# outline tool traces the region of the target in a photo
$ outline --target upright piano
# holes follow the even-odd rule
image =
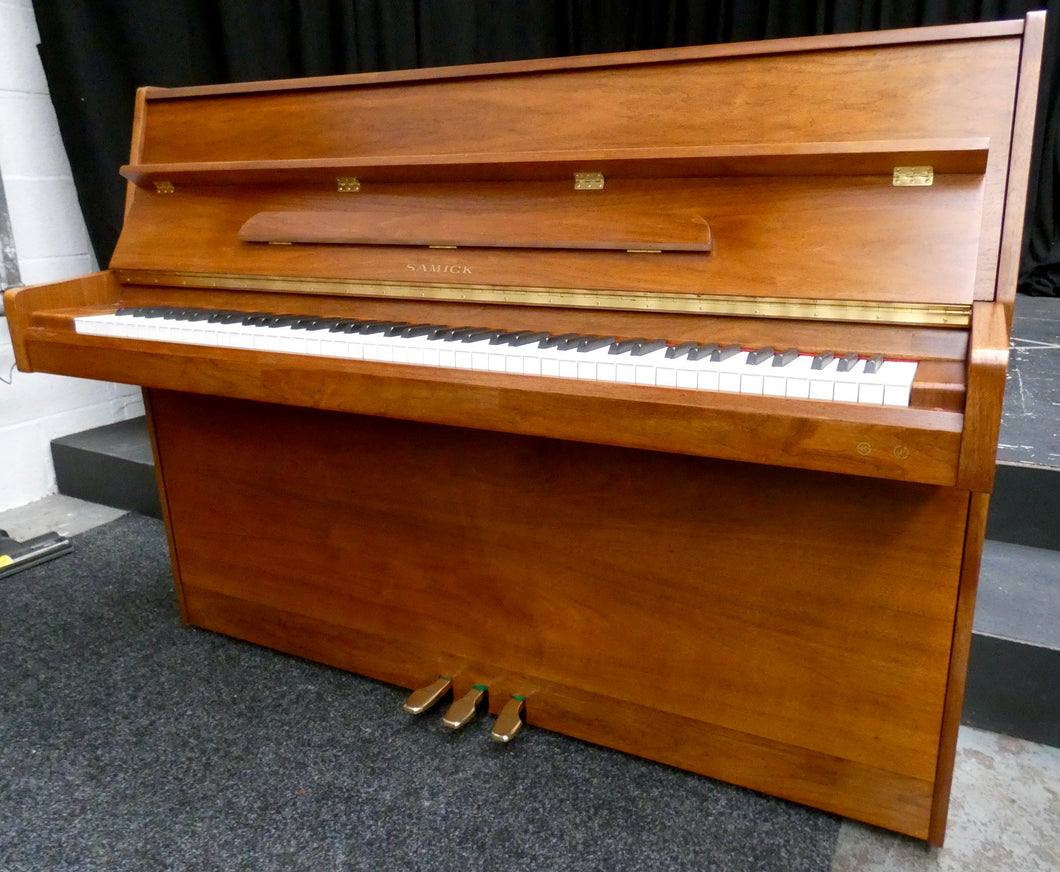
[[[408,711],[441,714],[454,729],[489,710],[501,741],[532,724],[942,844],[1003,389],[1023,219],[1044,16],[1019,21],[221,86],[141,89],[137,97],[124,228],[109,269],[80,279],[8,291],[5,298],[19,368],[144,385],[179,606],[185,622],[409,688]]]

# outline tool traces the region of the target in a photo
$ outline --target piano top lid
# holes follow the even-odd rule
[[[559,57],[370,72],[338,75],[193,86],[169,87],[146,86],[142,89],[147,99],[160,100],[213,95],[248,94],[262,91],[307,90],[442,79],[493,77],[544,72],[656,63],[669,63],[800,52],[947,41],[1021,37],[1025,29],[1025,19],[878,30],[777,39],[565,56]]]

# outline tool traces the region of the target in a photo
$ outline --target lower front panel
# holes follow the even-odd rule
[[[442,673],[454,676],[458,694],[474,683],[488,685],[494,712],[513,694],[525,695],[527,722],[926,838],[935,775],[969,495],[947,489],[156,391],[149,398],[183,607],[188,622],[412,688]]]

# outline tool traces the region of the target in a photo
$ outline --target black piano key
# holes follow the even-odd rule
[[[425,335],[429,340],[444,339],[448,332],[453,329],[450,325],[432,325]]]
[[[349,333],[367,334],[379,332],[387,326],[395,323],[388,320],[368,319],[358,319],[356,322],[344,328],[344,332]]]
[[[710,358],[712,362],[721,362],[727,360],[741,352],[741,346],[737,344],[732,344],[727,346],[717,348],[711,353]]]
[[[274,313],[264,313],[250,321],[251,325],[258,327],[267,327],[276,319],[281,316]],[[244,323],[247,323],[245,319]]]
[[[408,326],[408,322],[395,322],[387,320],[371,321],[363,326],[358,332],[364,335],[372,335],[385,333],[390,329],[394,327],[402,328]]]
[[[116,310],[115,315],[119,316],[134,317],[144,317],[143,307],[120,307]]]
[[[769,361],[776,355],[773,347],[767,347],[749,352],[747,360],[747,364],[751,366],[757,365]]]
[[[572,346],[578,353],[585,353],[611,346],[615,343],[615,336],[591,336],[585,338]]]
[[[562,350],[570,343],[582,338],[582,334],[568,333],[566,334],[550,335],[540,341],[540,349],[556,348]]]
[[[825,369],[835,358],[835,353],[832,351],[826,351],[816,354],[811,365],[811,370],[819,371]]]
[[[347,319],[342,319],[337,323],[333,325],[329,328],[331,332],[342,333],[348,333],[355,332],[364,321],[361,319],[349,318]]]
[[[486,329],[479,332],[474,332],[463,339],[463,343],[473,343],[483,341],[491,341],[493,340],[506,332],[504,329]]]
[[[243,319],[245,313],[233,310],[217,310],[207,319],[209,323],[219,323],[226,324],[235,323]]]
[[[507,343],[513,347],[519,347],[535,343],[540,343],[549,338],[550,334],[548,332],[540,331],[533,332],[529,331],[518,331],[525,334],[517,337],[508,339]]]
[[[859,357],[857,353],[852,352],[844,355],[839,359],[836,371],[842,373],[851,371],[858,361]]]
[[[432,329],[436,329],[439,325],[436,325],[424,323],[411,325],[402,329],[397,335],[406,338],[416,338],[422,336],[426,336]]]
[[[532,330],[516,330],[514,331],[502,331],[496,336],[490,339],[490,344],[495,345],[510,344],[534,333]]]
[[[867,374],[874,374],[878,372],[884,361],[883,356],[879,354],[875,354],[868,358],[865,363],[864,372]]]
[[[600,337],[594,334],[577,334],[574,338],[565,340],[556,344],[555,349],[562,351],[576,351],[578,347],[584,343],[590,342]],[[614,341],[612,336],[611,341]]]
[[[411,324],[407,322],[398,322],[384,330],[384,335],[388,337],[405,336],[404,331],[413,326],[429,326],[431,325]]]
[[[318,316],[301,316],[298,320],[290,325],[292,329],[299,330],[304,329],[308,329],[323,319]]]
[[[146,318],[163,318],[170,309],[170,307],[162,306],[152,306],[143,308],[142,316]]]
[[[699,348],[699,344],[694,342],[685,342],[667,348],[666,354],[666,358],[671,359],[679,359],[687,355],[694,350]]]
[[[656,340],[644,341],[637,347],[632,350],[632,356],[642,356],[665,348],[667,344],[665,340],[661,339],[654,339]]]
[[[647,338],[635,338],[614,342],[609,353],[618,355],[619,354],[630,353],[642,343],[646,342]]]
[[[306,328],[309,331],[331,330],[336,325],[345,320],[337,317],[322,317],[317,319],[312,323],[307,325]]]
[[[772,363],[773,367],[783,367],[788,365],[798,358],[799,354],[797,348],[788,348],[774,356]]]
[[[448,342],[461,341],[468,336],[479,330],[486,329],[481,327],[465,326],[464,327],[452,328],[443,333],[438,334],[437,338],[440,338]]]
[[[463,337],[476,328],[468,326],[454,328],[449,326],[445,326],[429,334],[427,338],[432,340],[451,341],[462,340]]]
[[[252,312],[245,314],[242,320],[242,324],[248,326],[261,326],[270,318],[274,317],[272,313],[262,312]]]
[[[186,321],[190,319],[198,310],[194,308],[184,307],[175,307],[163,316],[166,320],[173,320]]]
[[[270,328],[278,328],[291,326],[299,321],[303,316],[287,314],[273,316],[266,325]]]
[[[714,361],[714,355],[723,351],[717,343],[706,343],[698,346],[688,352],[688,358],[691,362],[709,358]],[[734,354],[739,351],[739,345],[735,346],[730,346],[730,348],[735,348]],[[727,354],[725,358],[718,358],[719,360],[725,359],[732,354]]]

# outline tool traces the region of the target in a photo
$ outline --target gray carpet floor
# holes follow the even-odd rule
[[[406,691],[182,625],[177,613],[162,524],[156,520],[130,515],[74,539],[74,553],[0,582],[0,872],[116,870],[460,870],[718,870],[722,872],[828,872],[840,822],[832,816],[530,727],[508,747],[489,741],[489,718],[452,734],[433,713],[416,719],[400,711]]]

